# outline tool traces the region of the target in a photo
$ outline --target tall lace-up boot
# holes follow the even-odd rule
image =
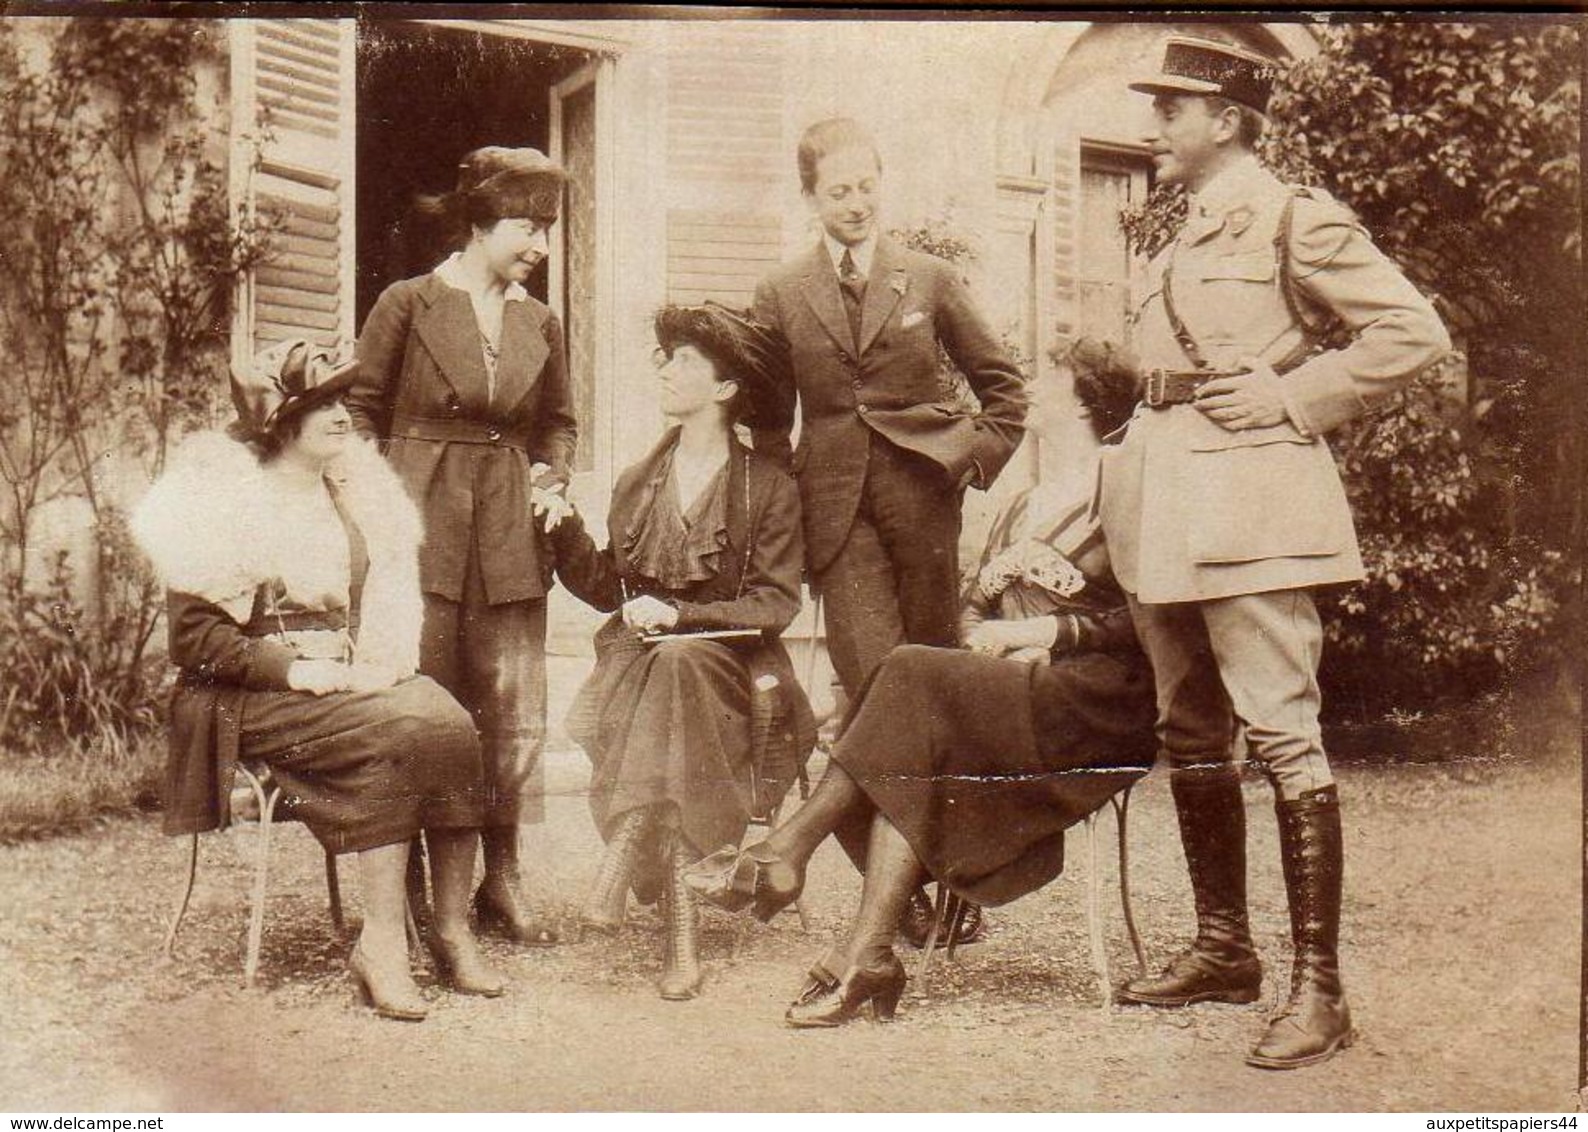
[[[1298,1068],[1322,1062],[1348,1046],[1356,1039],[1339,972],[1338,943],[1342,897],[1343,839],[1337,788],[1332,785],[1305,793],[1297,800],[1276,802],[1283,867],[1289,905],[1294,951],[1290,995],[1246,1060],[1253,1066],[1276,1069]]]
[[[1239,769],[1231,764],[1184,768],[1173,773],[1171,783],[1195,904],[1198,931],[1194,941],[1158,974],[1134,978],[1116,993],[1121,1002],[1180,1008],[1198,1002],[1253,1003],[1260,996],[1261,970],[1250,935],[1246,895],[1246,821]]]

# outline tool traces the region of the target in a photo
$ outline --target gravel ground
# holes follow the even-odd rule
[[[347,948],[325,916],[319,850],[301,827],[285,827],[275,865],[259,986],[243,991],[240,962],[252,829],[203,838],[198,892],[173,961],[159,954],[187,843],[163,839],[153,818],[118,822],[85,835],[0,849],[0,1109],[43,1112],[121,1110],[1575,1110],[1578,1051],[1582,798],[1577,723],[1538,721],[1526,762],[1476,756],[1460,763],[1344,766],[1348,864],[1344,967],[1362,1040],[1342,1057],[1307,1071],[1268,1074],[1241,1063],[1288,972],[1287,922],[1268,787],[1249,782],[1253,919],[1268,970],[1265,999],[1253,1007],[1205,1006],[1181,1012],[1102,1008],[1086,942],[1086,839],[1071,838],[1071,870],[1050,888],[989,914],[990,937],[912,985],[896,1023],[797,1033],[781,1026],[781,1011],[805,967],[849,916],[859,886],[831,844],[815,858],[807,891],[810,933],[790,913],[769,927],[706,913],[707,991],[693,1003],[661,1003],[650,986],[661,965],[655,916],[643,909],[620,935],[538,952],[488,945],[514,987],[497,1002],[458,998],[431,987],[432,1017],[420,1026],[382,1022],[355,1006],[342,968]],[[1166,959],[1190,919],[1190,899],[1162,771],[1137,789],[1130,828],[1137,916],[1153,963]],[[571,912],[594,872],[599,848],[583,802],[584,760],[566,749],[549,755],[549,821],[525,834],[546,907]],[[1116,978],[1132,965],[1116,901],[1108,901],[1108,937]],[[1108,851],[1101,871],[1111,896],[1116,863]],[[356,916],[356,867],[343,863]]]

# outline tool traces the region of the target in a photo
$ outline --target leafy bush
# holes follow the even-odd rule
[[[1280,77],[1260,155],[1282,180],[1324,186],[1355,211],[1376,240],[1434,300],[1464,350],[1448,367],[1420,379],[1331,440],[1352,500],[1367,571],[1365,583],[1322,602],[1331,646],[1322,673],[1332,706],[1372,714],[1394,705],[1426,706],[1446,696],[1469,697],[1570,639],[1576,573],[1568,553],[1581,543],[1581,437],[1571,426],[1585,348],[1579,194],[1580,31],[1575,25],[1510,22],[1446,24],[1402,22],[1319,28],[1322,50]],[[1151,254],[1172,238],[1184,214],[1185,193],[1165,187],[1120,220],[1134,249]],[[1468,397],[1451,398],[1447,380],[1465,362]]]
[[[148,654],[162,595],[130,546],[114,480],[133,471],[157,475],[169,446],[188,426],[209,421],[223,388],[233,285],[264,252],[268,226],[230,215],[227,174],[196,81],[201,66],[219,62],[213,26],[199,20],[81,19],[0,22],[0,172],[7,186],[0,203],[0,356],[9,390],[0,412],[0,658],[9,679],[0,715],[0,751],[33,752],[99,743],[121,748],[154,723],[155,666]],[[41,506],[65,500],[82,500],[92,518],[94,550],[91,561],[53,560],[43,585],[26,580],[25,565],[41,553],[34,529]]]

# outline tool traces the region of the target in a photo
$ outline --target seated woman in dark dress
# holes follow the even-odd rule
[[[364,925],[348,966],[359,993],[383,1016],[417,1022],[428,1010],[409,969],[405,925],[405,877],[410,841],[423,829],[429,838],[436,905],[431,945],[438,971],[458,993],[501,996],[505,983],[481,958],[467,918],[482,805],[480,750],[469,715],[437,683],[416,675],[422,607],[418,578],[419,517],[396,476],[372,445],[356,437],[341,396],[356,370],[336,370],[304,340],[274,346],[232,380],[238,419],[226,435],[204,432],[188,438],[133,514],[132,531],[167,587],[170,658],[181,672],[172,698],[165,827],[170,834],[196,833],[230,824],[229,798],[238,762],[264,762],[295,814],[328,850],[359,853]]]
[[[930,876],[963,900],[985,905],[1005,904],[1050,882],[1063,868],[1064,832],[1149,768],[1155,752],[1153,679],[1133,635],[1124,597],[1109,574],[1106,553],[1089,510],[1093,476],[1061,473],[1054,453],[1062,387],[1053,377],[1036,383],[1028,426],[1043,436],[1044,475],[1038,486],[1016,498],[997,520],[984,558],[967,585],[965,651],[911,645],[898,648],[877,669],[850,711],[826,774],[806,804],[758,845],[714,854],[689,871],[685,880],[699,896],[731,911],[750,906],[763,919],[797,898],[810,857],[824,838],[852,822],[869,822],[869,839],[860,908],[848,937],[816,965],[785,1019],[794,1027],[828,1027],[850,1021],[869,1003],[877,1019],[891,1017],[906,982],[891,945],[916,886]],[[1099,439],[1124,423],[1136,399],[1134,370],[1097,343],[1083,339],[1069,355],[1076,393]]]
[[[608,514],[609,548],[599,551],[576,517],[555,530],[558,575],[578,598],[614,614],[596,635],[597,664],[573,705],[567,727],[595,764],[589,805],[608,847],[583,916],[588,927],[609,931],[622,923],[628,889],[654,888],[658,872],[667,936],[660,990],[663,999],[691,999],[700,988],[696,908],[680,874],[705,849],[742,838],[752,809],[752,719],[773,699],[776,716],[809,747],[815,735],[810,710],[779,637],[798,612],[803,549],[797,491],[792,478],[772,461],[739,444],[734,421],[768,427],[791,416],[776,369],[783,354],[765,329],[722,306],[666,307],[656,317],[661,408],[673,425],[652,452],[618,477]]]

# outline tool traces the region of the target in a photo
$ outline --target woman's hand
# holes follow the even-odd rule
[[[1046,650],[1053,644],[1057,631],[1057,620],[1050,616],[1030,618],[982,621],[971,628],[965,635],[965,646],[973,652],[997,657],[1030,649]]]
[[[396,669],[385,665],[368,663],[356,663],[348,669],[348,689],[355,692],[373,692],[394,686],[402,678]]]
[[[1045,664],[1051,661],[1052,655],[1048,649],[1036,646],[1028,646],[1010,652],[1005,655],[1004,659],[1016,661],[1028,664]]]
[[[352,687],[352,671],[349,666],[338,661],[322,659],[295,660],[288,666],[287,677],[289,688],[319,696],[335,692],[349,691]]]
[[[678,610],[652,596],[644,595],[632,599],[624,604],[622,608],[624,622],[630,628],[641,634],[663,632],[674,627],[678,620]]]
[[[533,515],[543,519],[543,529],[547,534],[556,529],[563,519],[574,513],[574,506],[559,492],[537,487],[530,489]]]
[[[530,470],[532,515],[543,520],[543,529],[547,534],[556,529],[563,519],[574,513],[573,505],[565,498],[566,485],[548,478],[552,470],[549,464],[537,461],[531,464]]]

